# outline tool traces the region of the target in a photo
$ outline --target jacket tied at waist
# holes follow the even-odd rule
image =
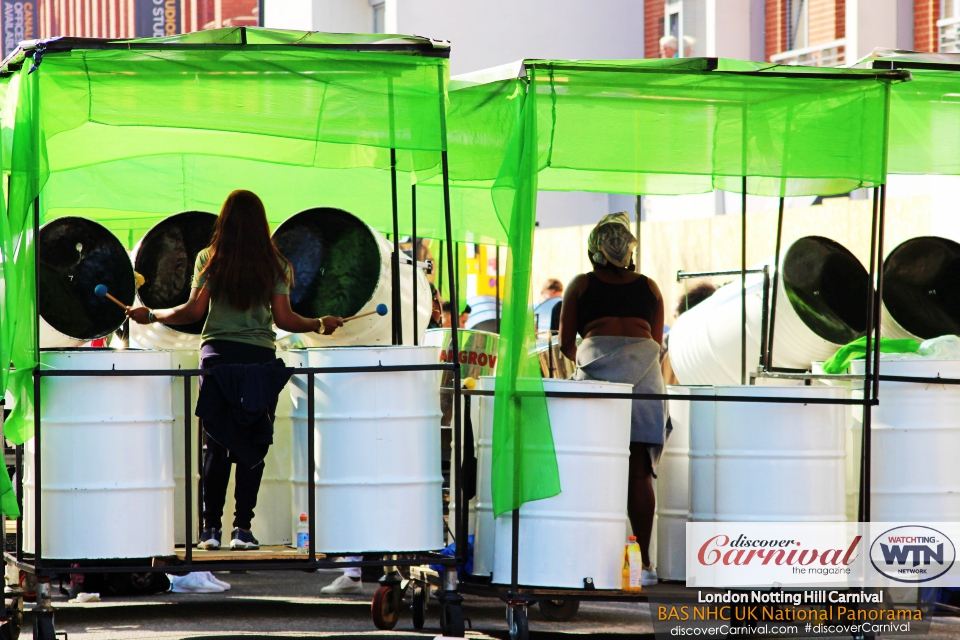
[[[273,441],[273,427],[279,395],[294,372],[294,368],[286,367],[281,358],[262,364],[226,364],[212,367],[212,373],[202,377],[195,415],[202,420],[202,426],[207,435],[236,456],[238,462],[251,468],[263,462]]]

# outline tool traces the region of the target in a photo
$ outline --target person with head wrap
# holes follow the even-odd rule
[[[630,230],[629,218],[625,212],[605,215],[590,233],[588,240],[588,256],[593,266],[593,272],[576,276],[564,292],[559,331],[561,352],[578,364],[574,379],[606,381],[631,384],[635,393],[666,393],[658,358],[663,337],[664,307],[661,292],[653,280],[636,272],[632,258],[637,242]],[[649,552],[655,506],[655,495],[652,481],[659,458],[670,431],[666,401],[657,400],[635,400],[632,404],[628,500],[628,516],[640,546],[643,561],[642,584],[647,586],[658,582]],[[581,345],[577,345],[577,333],[582,337]]]

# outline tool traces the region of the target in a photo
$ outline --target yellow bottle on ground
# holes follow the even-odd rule
[[[622,571],[622,590],[632,592],[640,592],[642,589],[641,583],[642,557],[639,545],[635,536],[629,536],[628,541],[625,546],[624,553],[624,559]]]

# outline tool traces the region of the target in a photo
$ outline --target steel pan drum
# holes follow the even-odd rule
[[[135,284],[133,268],[125,247],[108,229],[93,221],[77,217],[62,217],[45,224],[40,231],[38,247],[40,264],[39,312],[46,325],[41,327],[41,347],[73,346],[110,335],[125,322],[125,311],[108,299],[98,297],[93,291],[98,284],[104,284],[111,294],[125,304],[132,305],[135,297]]]

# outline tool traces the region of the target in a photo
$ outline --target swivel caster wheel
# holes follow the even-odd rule
[[[392,630],[396,625],[399,619],[402,597],[402,592],[399,587],[391,586],[381,586],[377,590],[374,596],[371,609],[372,620],[377,629],[382,630]]]
[[[56,640],[56,636],[54,624],[53,611],[34,611],[33,636],[35,640]]]
[[[0,626],[0,640],[17,640],[20,636],[22,624],[22,611],[15,611],[7,621]]]
[[[444,636],[451,637],[464,637],[465,633],[465,620],[461,605],[457,604],[446,604],[442,606],[441,615],[441,629]]]
[[[510,640],[529,640],[529,630],[527,616],[525,607],[518,606],[508,608],[508,619]]]
[[[419,630],[424,628],[427,608],[429,596],[428,591],[429,587],[418,584],[414,584],[412,592],[412,619],[414,628]]]

